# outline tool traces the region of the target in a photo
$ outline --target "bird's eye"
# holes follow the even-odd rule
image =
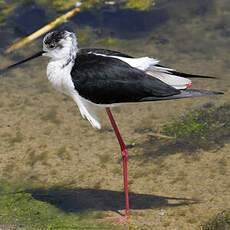
[[[55,44],[53,43],[52,42],[49,46],[49,48],[55,48]]]

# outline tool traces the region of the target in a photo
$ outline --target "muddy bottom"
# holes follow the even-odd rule
[[[211,101],[217,108],[229,102],[229,78],[228,74],[229,56],[226,33],[220,33],[226,30],[225,26],[227,22],[218,12],[210,10],[205,17],[196,13],[191,20],[181,19],[180,27],[175,21],[164,23],[146,37],[127,40],[123,38],[116,37],[110,40],[112,35],[103,35],[95,33],[93,29],[83,25],[78,31],[81,36],[80,41],[83,46],[102,47],[119,50],[137,56],[148,55],[162,59],[162,63],[181,71],[216,76],[220,79],[213,80],[194,80],[194,88],[224,91],[225,95],[209,98],[190,99],[175,101],[134,104],[113,108],[114,115],[129,148],[129,179],[131,215],[131,226],[141,229],[189,229],[193,230],[197,229],[210,218],[220,212],[229,208],[230,189],[229,154],[230,149],[229,138],[218,142],[211,148],[189,148],[189,155],[186,149],[168,145],[168,140],[156,138],[155,134],[159,134],[164,126],[181,117],[181,115],[200,108]],[[114,213],[124,208],[122,176],[120,150],[104,110],[98,111],[103,127],[100,131],[93,129],[87,121],[82,119],[77,107],[71,99],[53,90],[46,78],[46,68],[47,60],[42,58],[27,64],[9,73],[7,78],[1,78],[0,90],[1,94],[0,101],[0,179],[33,195],[33,199],[50,204],[64,212],[77,214],[87,211],[102,212],[103,214]],[[40,49],[41,44],[36,42],[17,52],[12,56],[14,60],[21,56],[26,56]],[[1,55],[1,67],[13,62],[9,57]],[[222,9],[223,1],[219,1],[218,9]],[[200,41],[201,34],[205,37],[205,41]],[[95,223],[100,222],[100,218],[95,218]],[[215,29],[209,29],[211,25],[216,25]]]

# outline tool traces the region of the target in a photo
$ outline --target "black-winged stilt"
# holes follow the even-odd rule
[[[148,57],[134,58],[128,55],[115,51],[100,49],[79,49],[76,37],[74,33],[66,31],[54,31],[49,33],[44,37],[43,44],[43,51],[8,67],[4,69],[0,70],[0,74],[18,65],[42,55],[50,58],[47,70],[48,79],[56,89],[72,97],[78,106],[82,117],[87,119],[93,127],[100,129],[101,125],[96,115],[95,110],[96,106],[105,108],[115,133],[121,149],[123,164],[123,172],[125,199],[125,219],[129,218],[128,176],[128,154],[127,149],[112,114],[110,107],[125,103],[165,100],[177,99],[222,94],[217,92],[202,90],[191,90],[192,81],[184,77],[195,78],[193,77],[210,78],[212,77],[194,75],[181,73],[169,68],[159,65],[159,61]]]

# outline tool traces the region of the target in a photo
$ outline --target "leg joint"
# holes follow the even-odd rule
[[[124,149],[121,151],[122,155],[123,160],[124,159],[128,159],[128,153],[127,149]]]

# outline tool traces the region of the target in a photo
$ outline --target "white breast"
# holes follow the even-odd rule
[[[64,67],[62,66],[64,65],[62,61],[50,61],[47,67],[47,75],[48,79],[51,83],[55,89],[63,93],[70,95],[74,92],[74,85],[72,81],[70,73],[71,71],[72,65],[70,65],[70,64]]]
[[[75,88],[73,83],[70,72],[71,74],[72,65],[71,63],[64,67],[63,66],[63,62],[59,60],[57,61],[50,61],[47,67],[47,73],[48,79],[51,83],[55,89],[70,96],[71,96],[78,106],[78,107],[83,118],[87,118],[88,120],[94,128],[100,129],[101,127],[100,123],[98,119],[94,110],[95,109],[92,103],[88,102],[88,101],[81,97]]]

